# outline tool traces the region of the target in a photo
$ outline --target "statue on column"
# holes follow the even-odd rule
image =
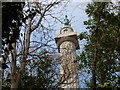
[[[65,18],[63,23],[65,24],[63,25],[69,25],[70,27],[70,21],[67,17],[67,15],[65,15]]]

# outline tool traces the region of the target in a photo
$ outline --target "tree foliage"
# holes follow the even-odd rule
[[[22,26],[22,18],[24,18],[22,11],[23,8],[25,3],[18,3],[12,2],[14,3],[8,2],[3,2],[2,5],[2,17],[3,19],[2,20],[3,24],[2,22],[2,27],[3,31],[2,34],[3,44],[2,42],[3,46],[4,46],[4,45],[14,41],[15,40],[19,38],[20,26]],[[13,39],[8,38],[10,37],[10,32],[12,32],[14,37],[12,37]]]
[[[49,34],[50,32],[50,27],[48,32],[48,27],[46,28],[43,24],[43,20],[45,23],[46,18],[46,14],[51,14],[50,11],[53,7],[58,5],[60,2],[59,0],[55,0],[57,1],[45,2],[44,1],[32,3],[28,2],[24,3],[20,3],[14,2],[16,3],[11,3],[7,2],[2,4],[3,16],[3,38],[2,36],[3,42],[3,50],[8,50],[3,52],[3,59],[2,57],[3,63],[8,63],[9,68],[5,70],[5,68],[3,68],[3,82],[6,82],[2,84],[4,88],[11,88],[11,89],[15,88],[15,89],[19,87],[20,88],[27,88],[31,86],[33,89],[34,87],[45,88],[50,87],[54,80],[51,80],[50,75],[54,72],[55,69],[52,69],[53,67],[52,63],[53,61],[49,54],[48,55],[48,51],[50,52],[48,47],[52,48],[51,47],[48,43],[52,41],[52,40]],[[36,41],[35,38],[31,40],[31,39],[34,35],[36,38],[36,35],[35,34],[40,35],[39,39],[38,41],[38,37]],[[52,75],[51,77],[55,77],[55,75]],[[38,28],[40,29],[38,33]],[[10,14],[8,17],[8,13]],[[37,82],[39,83],[34,83]]]
[[[91,71],[92,77],[88,85],[90,87],[94,87],[95,83],[92,83],[95,81],[97,85],[97,87],[116,87],[118,82],[118,78],[120,78],[118,75],[115,75],[118,70],[118,61],[120,60],[119,55],[120,57],[120,45],[119,47],[120,39],[120,18],[120,13],[114,12],[116,7],[113,3],[109,2],[94,2],[92,3],[87,5],[87,7],[86,12],[89,18],[89,20],[84,22],[84,24],[88,27],[86,27],[89,31],[90,32],[85,32],[80,34],[79,37],[81,39],[86,39],[87,43],[86,42],[85,48],[81,54],[79,58],[82,63],[82,66],[87,68]],[[94,70],[94,74],[93,72]]]

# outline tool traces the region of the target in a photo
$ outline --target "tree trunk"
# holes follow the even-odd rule
[[[95,43],[94,52],[94,59],[93,64],[92,77],[93,90],[96,90],[96,67],[97,55],[97,45],[96,44],[98,43]]]
[[[12,81],[11,84],[11,90],[17,90],[18,88],[18,83],[14,81]]]
[[[17,81],[16,74],[16,42],[12,43],[11,44],[12,48],[11,52],[12,56],[12,63],[11,61],[12,67],[12,73],[11,71],[12,76],[11,85],[11,90],[13,88],[17,88],[18,86],[16,82]]]
[[[98,41],[99,31],[100,17],[99,15],[97,18],[97,22],[98,24],[95,30],[94,35],[95,35],[94,38],[95,38],[94,45],[94,55],[93,62],[92,75],[92,82],[93,90],[96,90],[97,86],[96,81],[96,67],[98,52],[97,54],[98,50],[97,52],[98,48]]]
[[[12,43],[13,50],[11,50],[12,56],[12,79],[11,86],[11,90],[14,89],[16,89],[17,90],[19,82],[21,77],[21,73],[23,73],[25,67],[27,55],[28,53],[30,43],[30,39],[31,31],[30,32],[31,26],[31,19],[29,19],[29,21],[28,28],[29,26],[26,36],[26,47],[25,47],[23,56],[21,66],[19,72],[20,73],[16,73],[16,51],[15,53],[16,49],[16,44],[14,43]]]

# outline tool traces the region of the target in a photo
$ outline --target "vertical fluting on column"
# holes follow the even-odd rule
[[[69,41],[64,41],[66,42],[62,42],[60,46],[60,57],[61,61],[60,65],[61,63],[60,70],[61,78],[63,82],[63,84],[61,84],[61,88],[79,88],[78,74],[77,69],[76,54],[76,47],[74,43]]]

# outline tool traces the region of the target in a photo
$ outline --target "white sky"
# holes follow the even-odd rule
[[[79,33],[83,31],[84,31],[85,27],[84,29],[83,21],[87,20],[87,16],[85,12],[85,7],[86,9],[87,2],[70,2],[65,6],[67,7],[64,7],[63,12],[58,14],[62,15],[60,17],[61,17],[61,21],[63,21],[62,18],[63,20],[66,14],[68,17],[68,19],[72,20],[71,21],[71,25],[77,33]],[[57,29],[56,27],[57,31],[56,30],[55,34],[59,34],[59,31],[61,27],[62,27],[64,26],[60,23],[58,24],[57,25]],[[57,12],[60,11],[63,7],[62,5],[57,8],[53,10],[55,11],[53,12]],[[57,16],[59,17],[59,15]],[[80,30],[81,29],[83,30]]]
[[[73,27],[74,31],[75,31],[79,34],[81,32],[85,31],[85,27],[83,23],[83,22],[87,20],[87,16],[85,12],[85,7],[86,9],[87,2],[69,2],[65,8],[65,11],[63,13],[63,17],[62,15],[63,19],[66,14],[68,16],[68,20],[69,18],[71,21],[71,26]],[[55,34],[58,34],[59,32],[59,30],[57,30]],[[63,25],[58,25],[60,26],[62,26],[57,28],[61,28]]]
[[[71,26],[74,30],[75,33],[76,31],[78,36],[81,32],[87,31],[85,27],[87,26],[84,25],[84,21],[87,21],[88,18],[85,12],[86,7],[89,2],[72,2],[74,1],[69,2],[66,6],[66,8],[65,6],[62,13],[59,13],[58,16],[59,18],[59,14],[60,14],[60,18],[62,22],[66,14],[68,17],[68,19],[72,20],[71,21]],[[54,30],[55,28],[55,32],[53,36],[57,35],[55,34],[60,34],[60,30],[64,25],[59,22],[58,22],[55,27]],[[86,42],[82,41],[79,40],[80,49],[78,50],[77,51],[77,52],[81,52],[83,50],[84,44]],[[58,6],[60,7],[56,8],[54,12],[58,12],[62,7],[63,9],[63,6]]]

